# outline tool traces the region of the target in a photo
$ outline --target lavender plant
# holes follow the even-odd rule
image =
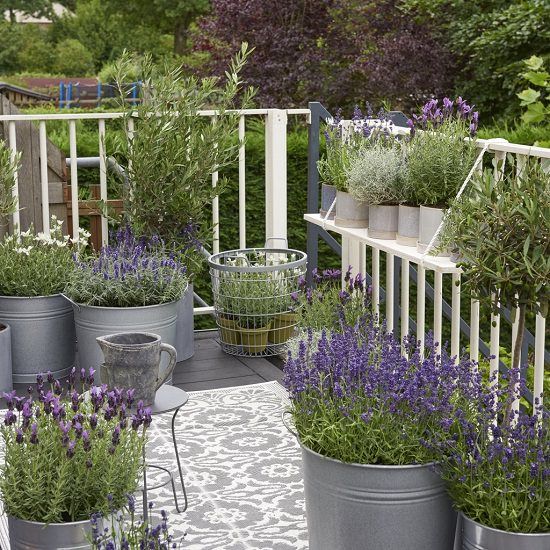
[[[436,99],[428,101],[423,107],[420,115],[415,114],[408,122],[411,132],[407,155],[408,163],[406,191],[408,203],[436,207],[446,208],[456,195],[472,166],[476,157],[476,140],[466,138],[476,136],[479,114],[460,97],[454,102],[448,98],[444,98],[441,107]]]
[[[456,507],[468,517],[486,526],[507,531],[522,533],[550,532],[550,414],[540,405],[536,415],[532,416],[522,411],[513,411],[512,402],[515,392],[509,388],[525,389],[518,370],[510,369],[507,384],[502,384],[499,390],[493,383],[483,386],[477,377],[472,376],[470,383],[477,395],[476,400],[471,402],[470,407],[456,410],[454,415],[449,415],[440,423],[439,430],[435,429],[428,446],[435,452],[441,474],[447,483],[448,489]]]
[[[151,421],[151,413],[138,402],[135,414],[130,415],[134,391],[114,389],[109,392],[106,386],[93,386],[94,370],[80,372],[80,380],[89,393],[79,393],[75,387],[76,372],[74,368],[70,375],[66,389],[48,373],[45,381],[43,375],[37,375],[36,395],[30,386],[27,397],[18,397],[14,391],[4,395],[8,409],[0,429],[5,451],[4,460],[0,470],[0,493],[6,513],[16,518],[47,523],[56,523],[86,520],[95,512],[109,512],[106,496],[111,494],[111,504],[116,510],[125,504],[127,494],[136,489],[142,466],[142,454],[146,436],[145,431]]]
[[[119,511],[112,508],[109,525],[105,526],[106,521],[100,513],[93,514],[91,518],[92,533],[91,540],[93,550],[141,550],[145,549],[158,550],[165,550],[179,548],[169,530],[167,513],[162,509],[161,514],[161,522],[153,526],[141,516],[137,518],[135,498],[133,495],[128,495],[125,509],[128,513],[124,515]],[[149,515],[153,507],[152,501],[149,505]]]
[[[317,166],[321,180],[325,184],[336,186],[339,191],[348,191],[348,179],[347,172],[354,157],[363,149],[370,146],[379,140],[384,141],[390,134],[391,121],[388,122],[385,112],[382,108],[375,117],[371,107],[368,103],[365,116],[360,108],[356,105],[350,124],[342,119],[342,109],[338,110],[336,116],[327,123],[324,134],[326,142],[326,156],[318,161]]]
[[[371,290],[361,273],[352,278],[351,265],[344,276],[344,290],[341,283],[342,273],[337,269],[326,269],[320,272],[316,268],[313,272],[314,287],[308,287],[304,277],[299,278],[299,291],[292,293],[291,297],[295,304],[295,308],[299,313],[299,327],[303,329],[310,329],[314,331],[331,330],[340,330],[343,325],[354,325],[358,320],[367,316],[371,309]]]
[[[188,282],[186,267],[182,265],[178,259],[176,251],[170,251],[159,237],[146,238],[142,237],[138,238],[128,226],[117,231],[113,238],[113,244],[102,247],[99,253],[84,261],[75,259],[76,267],[72,272],[64,293],[75,302],[92,306],[119,307],[133,307],[153,305],[175,301],[181,298],[187,287]]]
[[[373,205],[392,204],[398,204],[405,199],[404,188],[407,167],[404,147],[399,141],[393,140],[385,144],[378,140],[372,147],[364,148],[357,152],[352,158],[346,171],[347,185],[350,194],[359,202]]]
[[[312,345],[312,331],[300,344],[298,354],[289,353],[285,367],[284,383],[290,394],[292,415],[301,443],[308,448],[325,456],[351,463],[395,465],[423,464],[433,461],[436,453],[420,443],[446,419],[468,406],[468,400],[473,397],[469,374],[472,366],[467,360],[456,362],[445,353],[439,358],[430,347],[431,341],[426,339],[428,353],[426,357],[410,342],[406,342],[408,358],[403,356],[400,343],[379,324],[372,319],[358,322],[355,326],[344,326],[342,332],[323,333],[316,346]]]
[[[79,238],[75,240],[63,234],[61,221],[52,215],[50,234],[40,233],[35,234],[32,225],[28,230],[17,235],[6,235],[0,242],[0,264],[2,268],[2,275],[0,279],[0,295],[9,296],[31,297],[36,296],[49,296],[62,292],[74,269],[73,255],[85,249],[89,233],[81,229],[79,233]]]

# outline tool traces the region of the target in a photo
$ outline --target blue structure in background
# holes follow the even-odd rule
[[[99,106],[101,105],[102,100],[114,98],[117,94],[117,87],[113,84],[104,84],[98,81],[97,85],[82,85],[78,82],[66,82],[61,81],[59,84],[59,108],[61,109],[74,107]],[[133,106],[139,103],[139,94],[142,84],[141,80],[125,85],[129,92],[130,102]]]

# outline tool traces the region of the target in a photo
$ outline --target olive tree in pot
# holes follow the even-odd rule
[[[78,363],[81,368],[97,367],[103,363],[103,355],[96,338],[119,332],[147,332],[159,335],[164,343],[174,346],[176,338],[177,303],[185,292],[188,284],[187,269],[177,258],[177,252],[167,246],[157,236],[137,238],[127,225],[111,236],[111,243],[86,259],[76,261],[76,267],[72,272],[65,289],[65,294],[73,304],[78,350]],[[168,366],[168,359],[163,356],[162,371]]]
[[[408,121],[411,132],[407,156],[408,160],[407,187],[418,202],[420,208],[418,250],[423,253],[434,237],[443,219],[444,213],[455,197],[473,165],[476,157],[476,142],[467,136],[474,136],[477,128],[478,116],[466,102],[459,98],[454,102],[445,97],[440,108],[437,100],[431,100],[425,104],[420,115],[415,115]]]
[[[398,226],[398,205],[403,197],[403,187],[406,176],[406,165],[403,145],[395,139],[391,138],[386,140],[378,139],[372,146],[358,151],[351,161],[346,173],[349,191],[352,196],[359,202],[369,205],[369,228],[368,233],[370,237],[382,239],[395,239]]]
[[[73,313],[70,303],[63,297],[62,292],[74,268],[73,254],[85,249],[89,234],[81,229],[79,239],[75,242],[67,236],[63,236],[62,223],[52,216],[50,234],[40,233],[34,234],[33,227],[17,235],[6,235],[0,242],[0,263],[2,270],[0,281],[0,322],[10,325],[12,336],[12,363],[13,381],[17,383],[33,383],[37,373],[45,369],[51,370],[55,378],[66,376],[75,363],[75,338]]]
[[[127,181],[123,190],[126,220],[138,235],[158,235],[169,245],[174,244],[182,262],[187,266],[191,284],[178,305],[177,335],[175,345],[180,361],[188,358],[194,354],[193,327],[193,280],[203,266],[203,243],[210,241],[212,233],[211,217],[208,213],[213,199],[225,191],[227,180],[221,176],[213,188],[211,178],[214,171],[223,175],[224,168],[237,161],[241,144],[239,137],[239,111],[248,107],[254,94],[254,89],[244,88],[240,75],[250,53],[247,44],[243,43],[241,50],[233,59],[223,82],[214,77],[200,79],[186,74],[180,62],[168,63],[160,67],[148,56],[137,60],[126,53],[116,67],[116,79],[126,114],[125,121],[126,135],[119,145],[120,163],[126,166]],[[139,105],[128,107],[127,96],[130,92],[124,83],[129,81],[126,75],[138,66],[144,99]],[[201,116],[200,111],[216,109],[216,116]]]
[[[94,513],[110,514],[111,509],[119,510],[125,504],[128,494],[136,491],[142,467],[145,430],[151,421],[150,410],[139,405],[130,419],[128,411],[134,406],[133,391],[105,391],[100,387],[92,387],[94,372],[81,371],[82,394],[75,389],[75,370],[72,369],[66,390],[50,374],[37,376],[36,394],[19,397],[13,392],[6,395],[7,409],[0,431],[3,444],[4,454],[0,470],[0,494],[8,520],[11,550],[34,548],[53,550],[61,548],[88,549],[92,547],[90,517]]]
[[[443,440],[441,444],[447,458],[443,461],[443,475],[448,481],[451,495],[463,516],[463,549],[537,550],[550,547],[550,471],[547,466],[550,453],[550,418],[547,410],[542,408],[542,395],[534,395],[537,413],[532,417],[523,412],[514,412],[513,402],[524,390],[525,381],[521,379],[520,358],[527,314],[538,312],[546,317],[550,298],[550,178],[537,159],[531,159],[526,166],[514,167],[510,157],[510,166],[502,176],[503,165],[496,165],[497,176],[488,170],[476,177],[459,200],[452,205],[445,227],[444,242],[453,242],[460,252],[464,284],[477,299],[488,304],[497,312],[506,307],[510,307],[518,323],[517,336],[513,345],[513,360],[508,388],[494,390],[484,397],[486,403],[459,433],[460,437],[453,441]],[[465,461],[475,452],[479,459],[475,461]],[[467,434],[476,435],[472,440]]]
[[[442,479],[433,471],[435,453],[421,442],[434,430],[439,429],[440,422],[469,406],[468,374],[474,366],[468,361],[457,362],[444,353],[440,358],[431,350],[426,357],[412,345],[407,344],[408,358],[403,356],[399,341],[385,332],[376,319],[363,319],[360,323],[341,327],[341,332],[323,333],[317,343],[312,342],[315,333],[311,331],[289,356],[285,366],[284,384],[290,392],[291,406],[290,411],[302,450],[309,543],[311,550],[330,548],[374,550],[452,550],[454,541],[456,517]]]

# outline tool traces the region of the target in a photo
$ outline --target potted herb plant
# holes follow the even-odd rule
[[[444,354],[440,358],[431,350],[426,357],[407,343],[408,358],[402,355],[401,344],[383,329],[376,319],[369,319],[352,326],[343,326],[341,332],[323,333],[315,346],[311,344],[312,332],[299,344],[297,353],[290,353],[286,362],[284,383],[290,394],[291,404],[290,411],[302,451],[310,550],[326,548],[376,550],[452,550],[456,517],[442,479],[432,470],[436,454],[421,443],[447,417],[468,406],[469,388],[464,374],[470,372],[472,365],[465,361],[458,362]]]
[[[517,389],[524,391],[525,383],[520,380],[520,370],[510,369],[507,383],[496,390],[493,379],[487,385],[472,376],[471,386],[477,390],[476,406],[445,420],[433,439],[438,461],[438,468],[447,486],[455,507],[460,511],[460,538],[457,542],[463,550],[475,549],[484,550],[542,550],[550,547],[550,419],[548,411],[541,406],[537,407],[536,414],[532,416],[522,410],[513,411],[512,405]]]
[[[178,304],[178,316],[175,346],[180,360],[188,359],[194,353],[193,324],[193,280],[203,267],[204,257],[202,244],[211,241],[212,223],[208,212],[213,199],[226,190],[227,178],[220,177],[216,186],[212,186],[211,176],[215,172],[223,174],[223,169],[237,161],[241,143],[239,139],[239,111],[248,107],[254,94],[254,89],[243,87],[241,72],[251,52],[244,42],[241,50],[231,61],[225,81],[214,78],[199,78],[187,75],[180,62],[168,63],[158,66],[149,55],[137,60],[129,55],[123,56],[116,69],[123,107],[126,112],[125,127],[127,131],[119,150],[120,164],[126,167],[127,181],[123,193],[126,219],[138,235],[160,236],[168,246],[174,245],[179,261],[185,265],[191,283]],[[142,95],[141,104],[128,107],[126,76],[139,67]],[[201,111],[216,110],[216,116],[201,116]]]
[[[384,239],[395,239],[398,226],[398,206],[403,196],[403,186],[406,175],[406,165],[403,145],[395,139],[391,140],[376,140],[371,147],[366,147],[357,152],[352,159],[346,172],[347,182],[349,192],[358,202],[369,205],[369,229],[368,233],[370,237]]]
[[[46,381],[42,375],[37,376],[36,394],[32,393],[24,397],[17,397],[14,392],[5,395],[8,409],[0,430],[5,454],[0,469],[0,493],[8,520],[11,549],[37,548],[52,550],[63,548],[91,548],[88,538],[91,513],[102,512],[107,514],[111,508],[120,509],[126,501],[126,495],[136,490],[142,467],[143,447],[145,443],[145,429],[151,422],[150,410],[144,409],[138,404],[136,412],[130,418],[127,411],[134,405],[132,391],[125,392],[115,389],[108,392],[100,387],[92,387],[87,394],[80,393],[74,388],[75,372],[73,368],[66,391],[49,373]],[[93,384],[93,371],[80,373],[85,390]]]
[[[116,332],[147,332],[158,334],[163,342],[173,346],[176,338],[177,303],[186,291],[188,282],[186,268],[176,258],[176,253],[172,251],[157,237],[137,237],[127,225],[114,233],[112,245],[106,245],[97,253],[84,261],[77,260],[64,292],[73,304],[78,346],[78,363],[81,368],[98,367],[103,361],[103,356],[95,338]]]
[[[414,115],[409,121],[411,134],[407,155],[408,160],[407,185],[418,202],[420,207],[418,250],[423,253],[434,236],[442,221],[444,213],[453,200],[473,165],[476,155],[476,140],[466,138],[475,136],[478,122],[478,113],[473,111],[472,107],[459,97],[455,102],[445,97],[440,108],[437,100],[431,100],[425,104],[420,115]]]
[[[62,232],[62,222],[52,216],[50,235],[42,233],[34,234],[33,228],[16,235],[6,235],[0,242],[0,263],[2,270],[0,281],[0,322],[10,325],[12,337],[12,363],[13,381],[19,383],[31,383],[44,368],[51,370],[56,378],[66,376],[74,364],[75,354],[75,343],[74,320],[71,305],[61,294],[74,268],[73,254],[86,246],[89,234],[81,229],[79,241],[75,242]]]

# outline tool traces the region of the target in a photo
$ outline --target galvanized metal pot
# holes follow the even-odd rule
[[[440,208],[433,208],[420,205],[419,230],[419,237],[417,246],[417,250],[422,253],[426,252],[427,247],[431,241],[443,219],[444,214],[444,210]],[[449,256],[449,253],[440,252],[439,256]],[[434,243],[434,248],[439,244],[439,239],[438,237]]]
[[[321,189],[321,202],[320,215],[324,217],[326,216],[328,211],[333,203],[337,193],[335,186],[323,183]],[[335,216],[335,208],[333,208],[330,214],[327,219],[333,220]]]
[[[69,373],[75,362],[75,331],[72,305],[60,294],[41,297],[10,297],[0,296],[0,322],[10,325],[11,329],[13,383],[35,383],[37,373],[51,371],[55,378],[61,378]]]
[[[0,322],[0,392],[8,392],[13,389],[12,368],[11,343],[11,331],[9,325],[1,324]]]
[[[360,203],[349,193],[341,191],[337,191],[337,196],[335,220],[334,221],[335,225],[343,227],[366,228],[368,227],[369,217],[369,206],[366,204]]]
[[[429,465],[389,466],[350,464],[322,456],[301,445],[302,451],[306,507],[310,550],[452,550],[455,533],[456,514],[453,510],[442,479],[432,471]]]
[[[66,550],[73,549],[78,550],[91,549],[91,545],[88,539],[91,533],[91,525],[90,520],[86,520],[77,522],[59,523],[53,523],[47,524],[39,522],[18,519],[8,515],[8,520],[9,534],[11,550]]]
[[[159,335],[163,343],[174,346],[176,339],[177,309],[177,302],[148,306],[123,308],[90,306],[79,304],[73,304],[76,330],[78,352],[77,356],[79,368],[99,367],[103,361],[103,355],[96,339],[101,336],[122,332],[149,332]],[[168,358],[163,358],[161,365],[162,370],[168,366]]]
[[[149,406],[154,403],[156,391],[161,387],[172,374],[176,363],[177,354],[175,348],[162,342],[158,335],[150,333],[119,333],[96,338],[98,343],[104,355],[105,360],[101,367],[101,376],[102,382],[107,384],[109,388],[135,389],[135,402],[143,401],[144,406]],[[160,367],[162,351],[169,355],[169,366],[161,372]]]
[[[182,297],[177,303],[177,313],[176,336],[175,346],[177,353],[178,361],[183,361],[190,358],[194,355],[194,314],[193,285],[189,284],[187,290]]]
[[[417,206],[411,206],[400,204],[398,211],[398,228],[396,238],[396,243],[408,246],[416,246],[419,236],[419,226],[420,208]]]
[[[368,233],[369,237],[388,240],[395,239],[398,226],[398,205],[369,205],[369,224]]]
[[[550,533],[526,534],[508,532],[488,527],[478,523],[461,513],[459,520],[461,523],[462,545],[462,550],[550,550]]]

